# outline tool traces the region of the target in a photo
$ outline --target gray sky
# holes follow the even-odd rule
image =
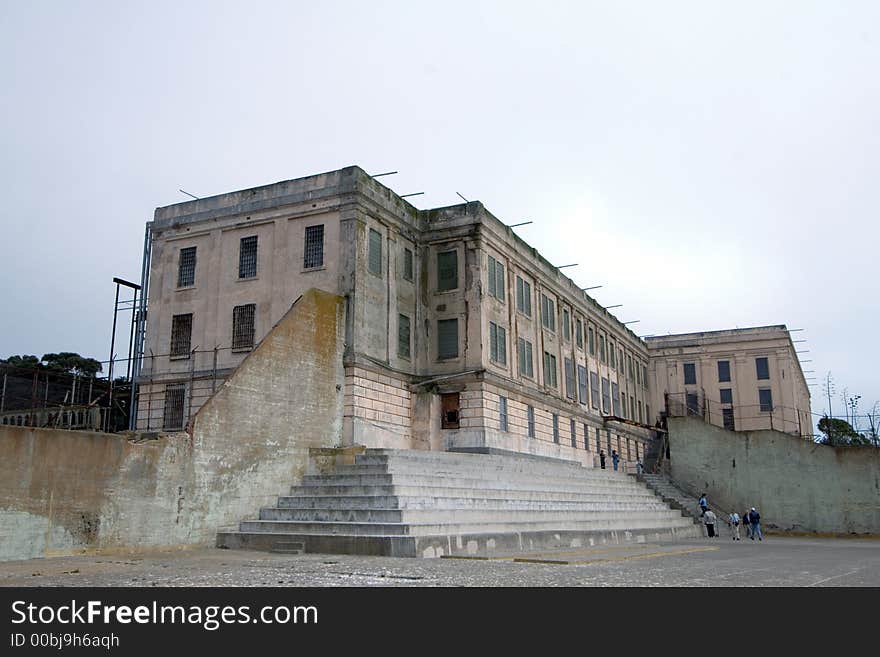
[[[421,209],[478,199],[505,222],[536,221],[516,231],[555,264],[581,263],[565,272],[581,285],[604,285],[593,293],[602,305],[625,304],[612,312],[642,335],[784,323],[794,329],[819,384],[830,370],[836,382],[835,414],[842,414],[841,391],[862,394],[862,409],[880,399],[877,341],[877,209],[880,166],[880,4],[873,2],[496,2],[1,2],[0,6],[2,229],[0,355],[72,351],[107,360],[116,276],[139,282],[144,225],[156,207],[187,200],[179,188],[203,197],[357,164],[369,172],[400,171],[382,180],[399,193],[426,192],[411,199]],[[821,386],[814,386],[814,413],[828,408]]]

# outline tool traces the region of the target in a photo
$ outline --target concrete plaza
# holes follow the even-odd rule
[[[768,536],[762,541],[732,541],[724,537],[618,546],[600,546],[578,550],[483,559],[410,559],[340,555],[282,554],[208,548],[58,557],[0,563],[0,587],[45,586],[284,586],[335,587],[412,586],[621,587],[634,586],[665,587],[811,587],[880,586],[880,539],[844,539]]]

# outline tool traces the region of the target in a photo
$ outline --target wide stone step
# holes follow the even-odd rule
[[[618,493],[613,498],[605,494],[553,492],[511,491],[491,495],[487,492],[475,497],[473,489],[442,489],[441,495],[427,495],[418,493],[421,489],[388,486],[379,488],[371,494],[310,495],[306,494],[278,497],[277,507],[368,508],[416,508],[431,507],[442,508],[446,506],[459,508],[477,506],[492,507],[498,505],[506,506],[527,505],[542,508],[546,506],[617,503],[630,504],[662,504],[660,498],[649,493]]]
[[[539,461],[520,459],[501,458],[490,456],[466,456],[458,458],[444,458],[440,455],[433,457],[414,457],[402,455],[360,455],[356,457],[354,465],[341,467],[356,467],[425,468],[451,468],[459,471],[476,470],[501,470],[540,473],[550,473],[560,476],[576,476],[580,474],[593,474],[603,476],[615,475],[614,470],[586,467],[578,463],[566,464],[549,464]]]
[[[548,477],[501,477],[490,475],[485,476],[435,475],[431,473],[397,473],[393,474],[337,474],[305,475],[299,487],[387,485],[420,485],[458,487],[466,487],[478,490],[489,488],[515,489],[519,487],[532,490],[601,490],[611,492],[615,491],[645,489],[644,485],[624,478],[599,481],[581,480],[560,480]]]
[[[462,521],[471,522],[516,522],[523,520],[589,519],[600,514],[669,513],[667,507],[659,503],[653,505],[643,504],[635,505],[619,503],[599,505],[570,507],[519,508],[510,506],[491,508],[384,508],[356,509],[311,507],[307,508],[285,507],[267,507],[260,510],[259,520],[281,520],[334,522],[421,523],[425,522],[450,523]],[[675,512],[673,517],[680,517],[680,513]]]
[[[430,482],[420,480],[415,482],[399,482],[374,485],[317,485],[292,487],[288,496],[347,495],[359,495],[408,494],[420,496],[439,497],[466,495],[519,497],[546,494],[551,494],[576,497],[584,495],[598,495],[611,498],[624,495],[641,493],[650,496],[650,491],[636,488],[624,489],[609,489],[602,487],[586,487],[578,489],[564,486],[536,485],[527,488],[525,483],[515,487],[505,484],[485,485],[476,489],[473,485],[463,485],[448,481]]]

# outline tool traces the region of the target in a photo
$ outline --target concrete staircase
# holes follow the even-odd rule
[[[636,477],[642,481],[671,507],[676,509],[680,509],[682,514],[694,519],[696,523],[702,525],[699,504],[699,495],[692,494],[682,489],[665,474],[644,474]],[[707,498],[708,505],[719,519],[715,529],[719,531],[727,527],[727,518],[729,511],[719,508],[712,500]],[[704,526],[701,531],[705,533]]]
[[[258,519],[242,521],[238,528],[218,532],[217,547],[292,552],[331,553],[421,557],[493,555],[588,546],[696,537],[702,532],[692,519],[669,507],[644,484],[627,475],[599,469],[586,469],[576,463],[518,455],[476,454],[406,450],[370,449],[357,457],[354,465],[338,466],[332,474],[308,475],[285,496],[279,498],[276,506],[261,509]]]

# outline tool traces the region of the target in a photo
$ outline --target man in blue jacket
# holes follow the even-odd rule
[[[759,541],[762,540],[762,534],[760,526],[760,515],[754,506],[752,507],[748,515],[748,520],[751,530],[751,540],[754,540],[757,535]]]

